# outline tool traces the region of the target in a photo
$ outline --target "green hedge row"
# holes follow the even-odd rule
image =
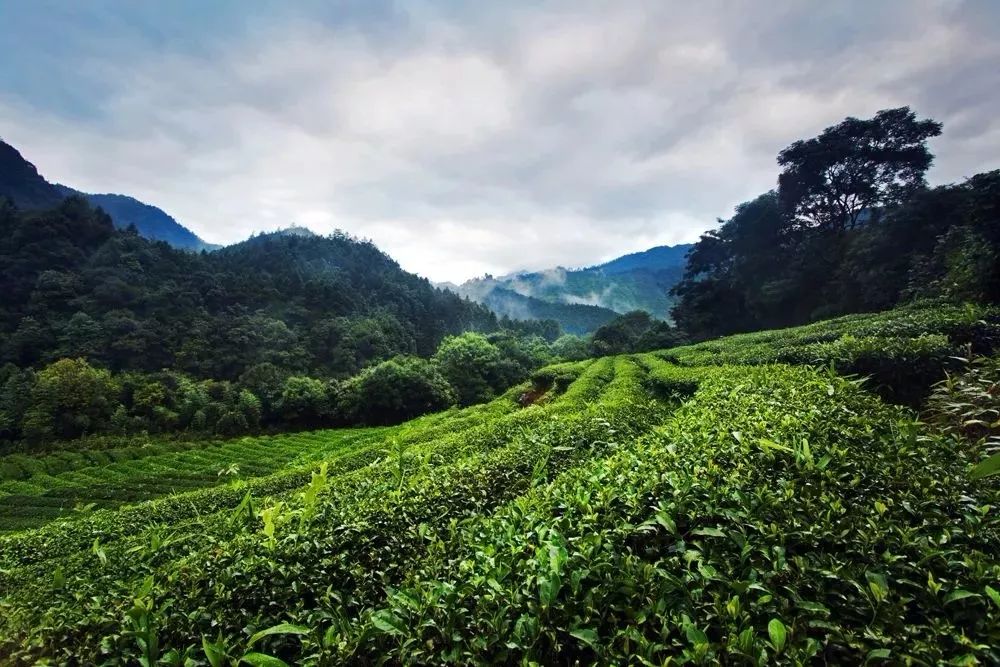
[[[631,447],[571,471],[497,513],[466,523],[430,550],[449,554],[414,566],[408,583],[389,592],[386,603],[353,621],[335,623],[327,635],[319,618],[309,619],[314,630],[300,646],[322,663],[586,664],[997,664],[1000,659],[1000,540],[1000,484],[971,482],[967,472],[976,455],[953,439],[921,431],[906,412],[886,406],[849,382],[807,370],[773,366],[756,369],[727,369],[704,380],[696,396],[660,428]],[[286,640],[272,649],[291,658],[301,647]]]

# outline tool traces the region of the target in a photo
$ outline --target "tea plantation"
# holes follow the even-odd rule
[[[1000,475],[974,478],[969,471],[990,453],[998,385],[979,381],[975,435],[928,416],[928,396],[937,382],[965,371],[969,356],[990,357],[1000,345],[1000,311],[941,306],[844,317],[799,328],[742,335],[670,350],[555,365],[492,403],[434,414],[394,427],[324,431],[198,443],[144,443],[133,448],[0,457],[0,662],[14,664],[274,665],[291,664],[804,664],[997,664],[1000,656]],[[938,397],[939,413],[960,403]]]

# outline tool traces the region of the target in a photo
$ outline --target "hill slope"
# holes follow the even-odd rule
[[[672,301],[667,292],[682,278],[688,245],[658,247],[624,256],[603,264],[583,269],[567,269],[559,267],[545,271],[520,273],[499,277],[487,276],[467,281],[457,288],[458,292],[485,303],[488,296],[497,288],[554,304],[586,305],[622,313],[643,309],[659,319],[669,319],[669,311]]]
[[[592,332],[617,316],[617,312],[599,306],[553,302],[525,295],[504,286],[501,282],[488,279],[482,279],[477,281],[470,281],[460,286],[448,285],[447,288],[465,297],[482,304],[498,315],[523,320],[555,320],[566,333],[581,335]]]
[[[151,239],[164,241],[177,248],[197,251],[202,250],[215,250],[222,246],[207,243],[161,209],[125,195],[117,194],[93,194],[80,192],[66,186],[58,185],[59,190],[66,196],[78,195],[87,199],[91,204],[104,210],[112,219],[116,228],[121,229],[134,225],[141,236]]]
[[[133,224],[145,238],[165,241],[176,247],[191,250],[211,250],[218,246],[205,243],[196,235],[159,208],[121,194],[92,194],[80,192],[67,186],[49,183],[11,144],[0,141],[0,197],[7,196],[20,208],[28,210],[51,208],[68,196],[77,195],[84,197],[94,205],[102,208],[111,218],[116,228],[124,229]]]
[[[369,362],[398,354],[431,355],[445,335],[471,330],[495,331],[498,320],[483,307],[433,287],[428,281],[408,273],[375,246],[341,234],[323,237],[278,232],[260,236],[213,253],[195,255],[114,228],[110,218],[73,197],[48,211],[26,212],[0,207],[0,286],[6,295],[0,307],[0,359],[26,368],[64,357],[82,357],[109,369],[157,371],[168,367],[211,379],[234,379],[263,362],[288,373],[309,371],[321,377],[352,375]]]
[[[46,181],[38,172],[35,166],[23,158],[14,147],[0,140],[0,197],[5,196],[13,201],[17,206],[27,209],[47,208],[56,205],[63,197],[56,187]]]
[[[595,664],[720,662],[861,664],[875,660],[996,664],[1000,637],[1000,514],[1000,485],[967,476],[982,449],[881,400],[857,382],[809,367],[728,365],[724,356],[767,363],[790,347],[805,347],[843,373],[870,359],[885,373],[880,381],[905,389],[913,366],[941,372],[970,334],[982,345],[1000,343],[997,311],[954,308],[892,312],[734,338],[680,350],[561,364],[536,374],[532,405],[520,407],[521,388],[489,404],[426,416],[397,427],[316,433],[170,452],[138,447],[128,454],[143,465],[92,466],[84,456],[50,456],[35,462],[38,477],[0,487],[20,515],[90,498],[108,507],[0,538],[0,576],[6,612],[0,616],[0,653],[24,664],[51,657],[88,664],[111,654],[123,662],[246,656],[250,664],[484,663]],[[210,471],[232,465],[248,473],[236,486]],[[294,458],[313,447],[319,460]],[[264,454],[272,446],[285,469]]]

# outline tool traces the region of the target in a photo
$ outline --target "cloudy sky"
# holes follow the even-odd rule
[[[830,2],[585,2],[268,2],[253,0],[152,2],[0,0],[0,136],[16,146],[48,179],[91,192],[122,192],[161,207],[206,240],[222,244],[295,223],[323,233],[339,228],[374,241],[408,269],[437,280],[462,280],[485,272],[586,265],[656,245],[691,241],[742,202],[774,185],[777,151],[844,118],[903,104],[944,123],[944,135],[932,141],[931,183],[953,182],[1000,163],[1000,2],[945,0]]]

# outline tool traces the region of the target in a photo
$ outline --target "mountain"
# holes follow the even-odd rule
[[[517,307],[512,294],[557,306],[583,306],[600,309],[608,313],[624,313],[636,310],[644,310],[659,319],[667,320],[672,302],[668,292],[682,277],[690,243],[673,246],[662,246],[623,256],[602,264],[581,269],[568,269],[560,267],[543,271],[518,273],[500,277],[487,276],[470,280],[452,289],[490,307]],[[558,320],[566,330],[582,328],[567,326],[568,312],[557,311],[547,316]],[[586,331],[590,331],[604,323],[595,313],[593,322],[587,322]],[[521,316],[530,316],[530,310]]]
[[[20,209],[35,210],[53,207],[66,197],[75,195],[84,197],[92,204],[101,208],[110,216],[116,228],[125,229],[132,225],[146,238],[165,241],[175,247],[190,250],[211,250],[219,247],[205,242],[162,210],[128,196],[119,194],[96,194],[84,193],[63,185],[50,183],[12,146],[0,140],[0,196],[8,196]]]
[[[14,147],[0,140],[0,196],[5,196],[12,200],[18,207],[25,209],[34,209],[50,207],[58,203],[63,197],[56,187],[46,181],[38,172],[35,166],[23,158]]]
[[[431,285],[428,280],[409,273],[373,244],[339,233],[324,237],[283,232],[260,235],[212,253],[191,253],[115,228],[106,214],[77,197],[64,199],[53,209],[24,211],[0,203],[0,348],[0,366],[9,361],[20,367],[37,366],[62,358],[82,358],[113,371],[176,369],[200,378],[235,380],[247,373],[308,373],[317,377],[347,377],[369,364],[399,354],[432,355],[445,336],[471,330],[489,332],[500,329],[499,319],[486,308]]]
[[[92,205],[102,208],[112,219],[116,228],[125,229],[131,225],[135,226],[140,235],[150,239],[164,241],[177,248],[192,250],[215,250],[222,246],[205,242],[161,209],[145,203],[126,195],[116,194],[98,194],[84,193],[62,185],[55,186],[66,196],[78,195],[88,200]]]
[[[683,270],[686,263],[686,255],[694,244],[680,244],[673,246],[657,246],[645,251],[628,254],[605,263],[591,268],[591,270],[602,270],[605,274],[614,275],[641,270],[658,271],[669,270],[675,267],[679,267]]]
[[[555,320],[566,333],[581,335],[590,333],[619,315],[613,310],[591,305],[556,303],[524,295],[490,281],[482,281],[468,288],[449,284],[448,288],[487,307],[497,315],[522,320]]]

